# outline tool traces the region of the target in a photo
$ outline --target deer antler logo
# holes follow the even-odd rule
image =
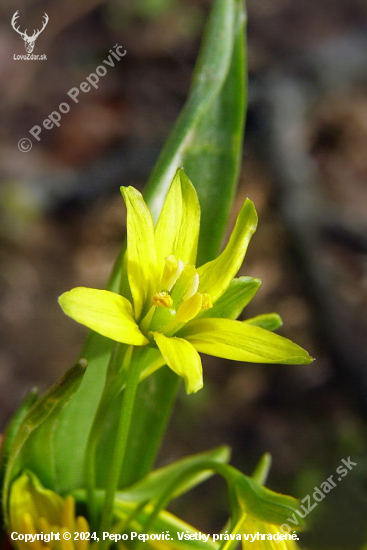
[[[15,26],[17,18],[19,17],[18,13],[18,9],[13,16],[11,23],[14,30],[20,34],[22,38],[25,42],[25,46],[27,53],[32,53],[34,48],[35,42],[39,35],[44,29],[49,21],[49,17],[45,12],[44,16],[44,20],[42,28],[39,30],[34,30],[33,35],[29,37],[26,33],[27,33],[27,28],[24,33],[22,32]]]

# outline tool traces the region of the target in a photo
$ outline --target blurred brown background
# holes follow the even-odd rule
[[[359,464],[309,516],[311,530],[302,537],[304,548],[359,549],[367,542],[367,463],[366,459],[367,381],[367,4],[362,0],[253,0],[248,2],[249,30],[249,107],[241,180],[232,220],[246,196],[254,200],[261,220],[241,273],[262,278],[264,284],[245,312],[247,317],[274,310],[285,320],[281,333],[307,348],[318,360],[309,367],[253,366],[205,359],[205,388],[196,396],[181,395],[160,458],[160,465],[186,454],[224,443],[233,447],[233,464],[250,474],[262,452],[271,451],[274,462],[269,481],[271,488],[303,498],[332,474],[343,459],[349,456]],[[0,376],[0,419],[3,426],[27,390],[35,384],[44,390],[77,358],[86,331],[64,316],[56,303],[58,295],[76,285],[104,287],[124,235],[125,213],[118,186],[131,184],[142,189],[159,152],[185,100],[203,26],[211,2],[204,0],[48,0],[5,0],[1,3],[0,50],[0,317],[1,321]],[[214,481],[201,486],[193,495],[175,504],[173,509],[204,530],[217,532],[227,513],[223,486]],[[99,87],[79,96],[77,105],[66,94],[93,72],[117,42],[128,52],[99,82]],[[12,56],[25,54],[24,42],[9,24],[16,9],[21,13],[17,23],[22,31],[40,27],[44,11],[49,15],[49,24],[35,43],[34,54],[47,54],[47,61],[15,61]],[[42,130],[40,143],[28,134],[65,100],[72,106],[57,128]],[[32,139],[33,149],[27,153],[19,152],[17,142],[26,136]]]

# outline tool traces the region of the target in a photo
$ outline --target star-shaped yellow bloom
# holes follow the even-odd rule
[[[13,482],[9,504],[9,510],[11,529],[11,539],[14,546],[20,550],[88,550],[90,546],[89,539],[74,536],[74,532],[83,533],[90,533],[89,524],[84,516],[76,516],[74,498],[70,495],[64,499],[58,494],[44,487],[35,474],[30,471],[25,471]],[[63,538],[65,533],[71,533],[70,539]]]
[[[200,225],[200,208],[196,191],[182,169],[175,174],[155,229],[151,214],[141,194],[133,187],[121,188],[127,209],[127,290],[122,295],[108,291],[78,287],[63,294],[58,300],[65,313],[80,323],[113,340],[134,346],[147,346],[159,349],[160,354],[151,370],[166,364],[184,380],[187,393],[198,391],[203,385],[201,360],[198,352],[232,360],[263,363],[308,364],[313,360],[305,350],[289,340],[253,324],[235,320],[253,295],[254,280],[246,277],[234,278],[241,265],[251,237],[257,226],[257,215],[253,203],[247,199],[240,212],[227,246],[217,258],[197,268],[195,266]]]

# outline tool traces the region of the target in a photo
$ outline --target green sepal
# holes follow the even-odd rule
[[[283,324],[281,317],[276,313],[270,313],[266,314],[262,314],[245,320],[244,322],[248,324],[254,325],[269,331],[274,331],[281,327]]]
[[[265,485],[271,466],[272,462],[272,458],[270,453],[265,453],[260,459],[251,477],[258,483],[262,485]]]
[[[259,521],[276,525],[281,525],[288,522],[289,518],[296,513],[300,506],[300,502],[295,498],[277,493],[263,486],[250,477],[244,475],[238,471],[235,479],[234,486],[238,501],[243,511]],[[298,522],[296,529],[302,529],[305,527],[305,522],[300,515],[296,514]]]
[[[224,294],[216,301],[211,309],[204,310],[200,317],[224,318],[231,319],[237,319],[243,309],[252,299],[258,290],[261,284],[261,280],[256,278],[248,277],[240,277],[232,280]]]

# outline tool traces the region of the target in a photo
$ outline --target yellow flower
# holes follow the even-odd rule
[[[91,545],[89,540],[84,540],[80,536],[74,541],[74,533],[90,533],[89,524],[83,516],[75,517],[75,501],[72,496],[68,496],[64,499],[53,491],[44,488],[36,476],[31,471],[26,471],[13,482],[10,495],[9,510],[12,543],[20,550],[87,550]],[[71,533],[71,538],[68,540],[62,537],[66,533]]]
[[[90,532],[90,528],[85,516],[75,516],[75,499],[70,495],[64,499],[58,494],[44,487],[36,475],[30,471],[25,471],[12,484],[9,506],[10,523],[9,534],[12,544],[19,550],[91,550],[100,548],[102,544],[102,536]],[[131,543],[124,541],[144,541],[144,546],[154,550],[218,550],[218,546],[207,536],[205,544],[200,540],[184,540],[177,538],[177,531],[195,536],[198,530],[165,510],[160,511],[148,535],[144,533],[143,527],[154,508],[153,504],[146,505],[136,514],[136,506],[140,506],[138,502],[123,500],[117,496],[114,506],[114,516],[117,521],[109,536],[104,532],[104,538],[108,540],[108,549],[115,542],[121,550],[130,547]],[[64,538],[65,533],[71,533],[71,539]]]
[[[295,532],[287,534],[282,532],[279,526],[272,524],[260,521],[247,515],[242,525],[242,546],[243,550],[299,550],[299,547],[295,541],[298,537]]]
[[[198,391],[203,385],[201,360],[198,352],[233,360],[265,363],[308,364],[313,360],[304,349],[284,338],[253,324],[235,320],[256,291],[256,280],[246,277],[234,278],[242,263],[248,244],[257,224],[256,209],[248,198],[242,207],[227,246],[217,258],[197,268],[195,266],[200,223],[200,208],[196,191],[182,169],[175,175],[156,226],[154,227],[151,214],[139,191],[131,187],[121,189],[127,208],[127,283],[123,296],[109,291],[78,287],[63,294],[58,301],[66,314],[95,331],[116,341],[134,346],[149,346],[160,351],[149,372],[165,364],[184,379],[187,393]]]

